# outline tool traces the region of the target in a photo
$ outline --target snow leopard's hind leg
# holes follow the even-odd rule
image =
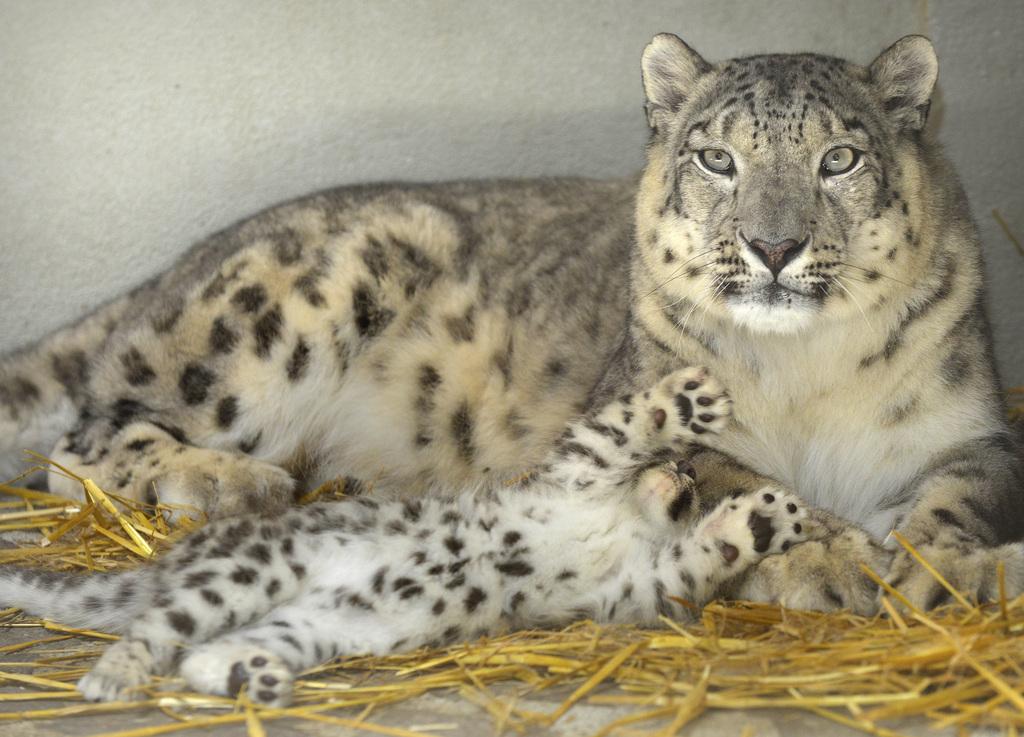
[[[381,450],[395,446],[395,427],[409,427],[408,442],[412,442],[413,392],[416,371],[431,373],[426,383],[439,396],[440,376],[422,356],[402,362],[382,355],[417,336],[419,350],[430,352],[425,328],[408,325],[415,306],[433,304],[437,284],[445,273],[450,234],[438,213],[368,204],[334,213],[345,225],[328,218],[319,206],[299,205],[269,212],[197,247],[196,264],[186,260],[167,273],[153,300],[171,310],[164,320],[140,319],[117,330],[93,364],[89,395],[76,427],[58,443],[56,460],[89,474],[104,488],[130,498],[146,500],[154,489],[158,500],[189,505],[216,517],[247,511],[276,511],[291,502],[296,485],[307,489],[342,472],[368,477],[386,464],[412,476],[424,465],[408,458],[434,455],[438,444],[412,449],[385,464]],[[368,436],[374,423],[357,421],[369,415],[386,429],[387,446]],[[220,240],[241,244],[234,253],[218,254]],[[58,490],[75,492],[54,476]],[[198,256],[209,251],[209,263]]]
[[[50,456],[57,463],[80,475],[100,482],[105,490],[119,496],[152,504],[161,503],[170,509],[170,516],[227,517],[251,512],[272,513],[281,511],[293,502],[295,481],[284,469],[241,453],[187,445],[181,430],[158,420],[105,418],[87,418],[73,431],[62,438]],[[51,474],[48,487],[56,493],[71,497],[81,496],[83,491],[77,480],[58,474]]]
[[[25,456],[27,450],[46,455],[62,435],[74,427],[88,392],[94,358],[102,351],[114,328],[130,309],[132,298],[126,297],[110,303],[78,323],[59,330],[35,344],[0,357],[0,481],[7,481],[23,473],[30,465]],[[21,481],[36,486],[43,486],[46,480],[40,473]]]

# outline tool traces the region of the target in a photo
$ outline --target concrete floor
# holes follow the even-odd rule
[[[494,722],[487,713],[454,693],[436,692],[409,701],[379,708],[367,720],[379,725],[415,730],[441,737],[495,737]],[[690,737],[852,737],[863,734],[818,717],[795,711],[758,711],[747,713],[710,711],[678,733]],[[43,737],[98,735],[172,724],[173,720],[156,709],[143,709],[112,714],[84,715],[45,720],[0,719],[0,736]],[[584,701],[579,703],[551,728],[533,730],[530,734],[572,737],[592,735],[609,722],[631,713],[629,709],[589,704]],[[365,735],[369,733],[333,724],[292,719],[283,719],[263,723],[269,737],[297,737],[301,735]],[[69,698],[28,701],[0,701],[0,716],[33,710],[72,707],[81,702]],[[551,712],[568,695],[567,691],[546,691],[542,695],[518,699],[519,706],[532,711]],[[71,641],[35,646],[27,651],[7,653],[0,650],[0,662],[9,663],[40,659],[46,650],[66,649],[76,644]],[[41,638],[49,634],[37,628],[11,628],[0,625],[0,647]],[[953,737],[955,731],[936,732],[919,722],[885,725],[909,737]],[[239,723],[203,729],[201,734],[213,737],[231,737],[248,734],[245,724]],[[39,688],[0,681],[0,694],[14,694]],[[664,726],[668,722],[646,722],[636,726],[645,731]],[[353,710],[329,712],[330,716],[352,719],[357,713]],[[977,732],[978,737],[994,737],[997,732]],[[16,668],[0,665],[0,671],[18,672]],[[82,647],[95,646],[95,641],[83,642]],[[213,716],[225,712],[209,712]]]

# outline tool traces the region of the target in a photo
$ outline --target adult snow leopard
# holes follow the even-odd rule
[[[172,270],[80,322],[5,360],[0,371],[2,470],[12,474],[21,448],[33,446],[126,495],[194,505],[216,515],[283,508],[297,490],[344,473],[411,495],[436,483],[447,488],[512,476],[542,460],[567,422],[684,365],[705,364],[731,389],[736,419],[716,450],[694,459],[704,500],[776,481],[815,505],[832,534],[758,565],[737,594],[799,606],[872,611],[877,593],[856,562],[883,569],[918,606],[936,606],[946,592],[902,551],[892,554],[877,543],[897,526],[955,585],[985,598],[994,594],[996,561],[1005,561],[1011,592],[1024,588],[1024,504],[1017,455],[1007,431],[984,313],[979,242],[957,179],[923,129],[938,70],[932,45],[917,35],[901,39],[867,67],[814,54],[756,56],[711,64],[674,36],[662,33],[648,45],[641,60],[650,131],[646,168],[639,181],[538,180],[350,187],[321,193],[266,211],[197,245]],[[61,478],[49,479],[53,489],[74,492]]]
[[[151,567],[94,576],[0,568],[0,600],[46,617],[125,633],[78,684],[89,701],[138,698],[138,688],[176,664],[193,689],[234,696],[245,685],[252,700],[272,707],[289,703],[294,673],[339,655],[384,654],[494,633],[504,627],[564,624],[583,615],[604,622],[656,623],[659,615],[686,616],[679,598],[703,605],[718,585],[769,554],[779,553],[813,534],[799,500],[774,486],[724,500],[697,525],[692,473],[685,460],[670,461],[672,444],[708,440],[727,423],[731,404],[721,387],[698,366],[673,372],[638,395],[616,399],[594,416],[571,423],[538,473],[512,487],[466,490],[454,498],[378,502],[365,496],[318,504],[274,516],[250,515],[216,522],[187,538]]]

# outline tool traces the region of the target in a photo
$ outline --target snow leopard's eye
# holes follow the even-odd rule
[[[821,166],[823,176],[832,176],[849,172],[856,166],[860,158],[860,152],[850,147],[838,147],[829,151],[822,159]]]
[[[730,174],[733,170],[733,159],[728,153],[720,149],[706,149],[699,152],[700,161],[706,168],[712,172],[720,174]]]

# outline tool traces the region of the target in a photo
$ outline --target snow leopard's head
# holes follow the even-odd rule
[[[922,195],[927,147],[922,136],[938,66],[931,42],[920,36],[903,37],[867,67],[813,53],[754,56],[711,65],[674,35],[660,34],[646,47],[642,67],[651,135],[646,169],[637,206],[637,233],[642,263],[676,323],[709,313],[761,332],[796,332],[817,321],[853,315],[884,303],[912,277],[921,247],[919,231],[929,205]]]

